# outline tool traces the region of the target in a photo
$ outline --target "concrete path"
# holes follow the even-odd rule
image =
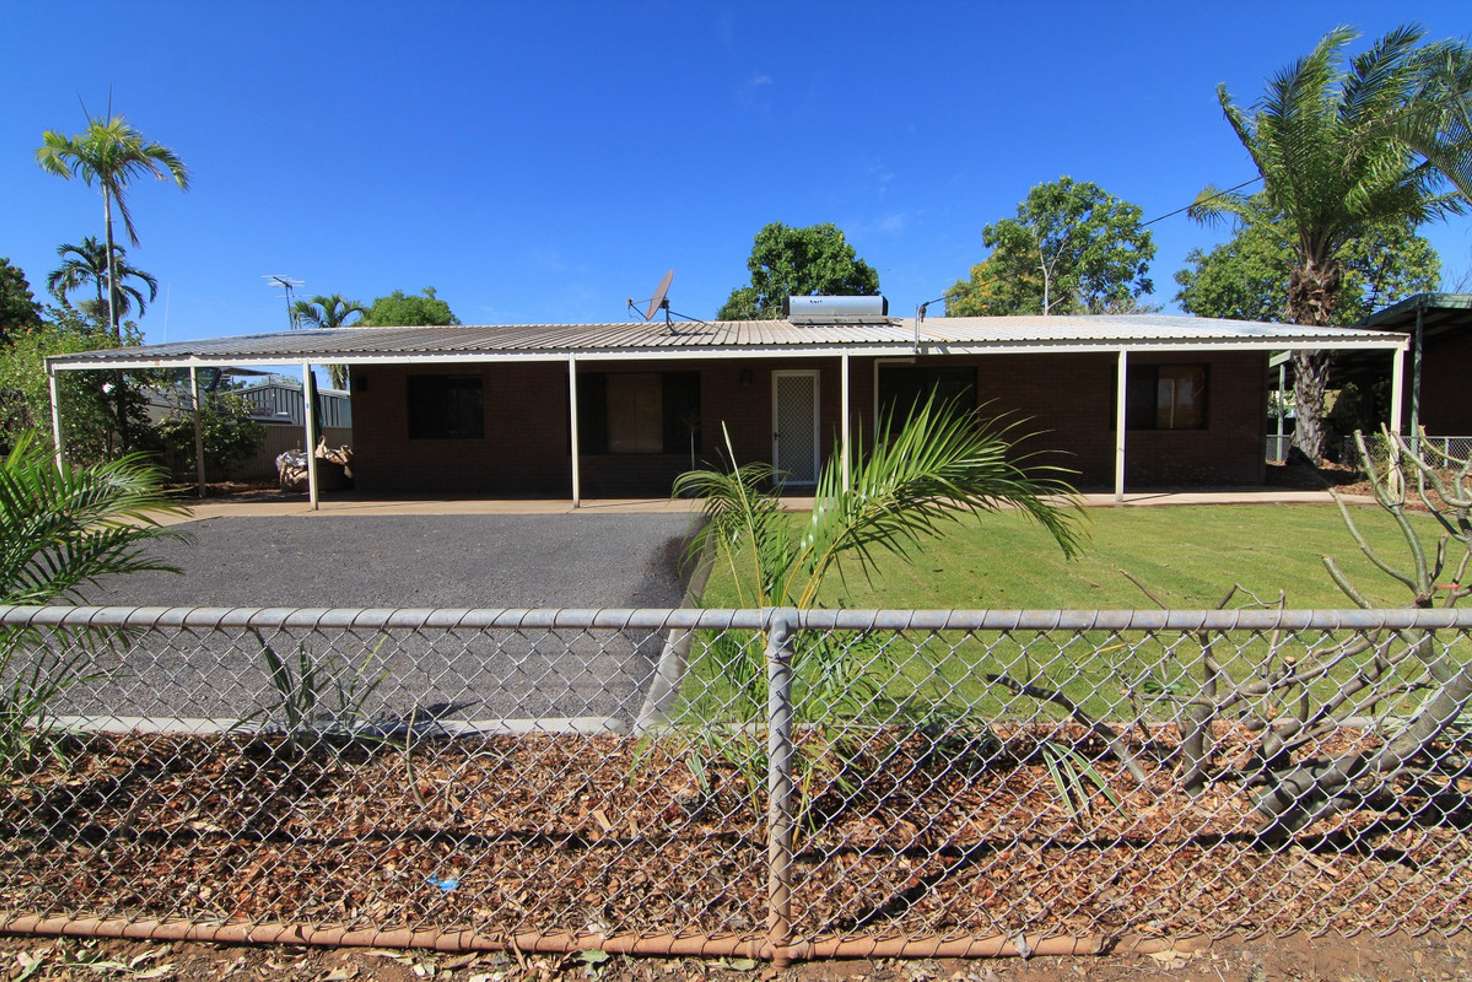
[[[274,518],[297,517],[320,518],[414,516],[534,516],[681,515],[699,513],[700,501],[685,499],[609,499],[585,500],[580,508],[574,508],[567,499],[393,499],[335,497],[322,500],[320,509],[315,511],[303,500],[210,500],[190,505],[187,515],[162,517],[165,525],[219,518]],[[1125,495],[1124,507],[1230,504],[1325,504],[1333,502],[1328,491],[1306,491],[1271,488],[1226,490],[1137,492]],[[1079,497],[1085,507],[1117,507],[1112,492],[1086,493]],[[796,512],[811,510],[812,497],[787,497],[782,499],[785,510]]]

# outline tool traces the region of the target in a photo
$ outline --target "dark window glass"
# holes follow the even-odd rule
[[[879,369],[879,407],[881,419],[890,417],[895,425],[902,425],[913,408],[921,405],[933,394],[936,405],[944,405],[957,412],[970,412],[976,408],[976,370],[974,366],[922,366],[899,364],[880,364]]]
[[[701,450],[700,403],[700,376],[698,372],[632,373],[583,373],[579,375],[579,443],[582,454],[686,453]]]
[[[1208,386],[1208,367],[1200,364],[1178,364],[1174,365],[1141,365],[1129,367],[1126,381],[1127,391],[1126,424],[1128,429],[1145,430],[1177,430],[1204,429],[1207,425],[1206,407]]]
[[[484,406],[482,378],[474,375],[420,375],[408,377],[408,401],[409,435],[411,439],[453,439],[482,438],[484,434]]]

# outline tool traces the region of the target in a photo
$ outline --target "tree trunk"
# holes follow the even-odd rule
[[[1323,459],[1327,441],[1324,413],[1329,374],[1330,360],[1327,352],[1298,350],[1293,353],[1295,376],[1295,407],[1296,417],[1294,444],[1311,462],[1317,464]],[[1303,257],[1290,275],[1287,303],[1289,319],[1296,324],[1308,326],[1326,326],[1330,324],[1343,272],[1336,260],[1321,262],[1312,257]]]
[[[1329,354],[1320,350],[1298,350],[1293,352],[1295,379],[1294,390],[1296,419],[1293,443],[1309,461],[1317,465],[1325,455],[1327,436],[1324,418],[1329,369]]]
[[[112,339],[117,346],[121,347],[122,343],[117,311],[117,287],[115,269],[114,244],[110,189],[104,184],[105,241],[107,265],[107,305],[109,328]],[[123,373],[119,371],[115,374],[113,391],[115,417],[121,451],[125,454],[131,449],[127,423],[125,381]]]
[[[1427,631],[1418,642],[1418,654],[1430,675],[1440,687],[1405,728],[1376,751],[1356,753],[1306,762],[1283,774],[1256,800],[1254,807],[1266,823],[1262,835],[1270,841],[1281,842],[1314,822],[1358,805],[1416,757],[1429,754],[1433,744],[1472,702],[1472,666],[1457,666],[1451,653],[1435,651],[1435,636]],[[1369,790],[1356,790],[1356,782],[1372,782]]]

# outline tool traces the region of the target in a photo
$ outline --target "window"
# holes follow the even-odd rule
[[[409,438],[414,439],[459,439],[482,438],[484,434],[484,406],[482,380],[479,375],[413,375],[408,378],[408,404]]]
[[[586,454],[688,453],[701,451],[700,374],[695,372],[671,372],[667,373],[583,373],[578,378],[580,452]]]
[[[912,408],[923,403],[933,392],[936,405],[948,406],[959,412],[969,412],[976,407],[976,370],[974,366],[921,366],[909,364],[879,364],[878,392],[880,419],[890,416],[895,423],[903,424]]]
[[[1207,366],[1199,365],[1133,365],[1128,368],[1126,383],[1127,391],[1126,421],[1128,430],[1178,430],[1201,429],[1206,428]]]

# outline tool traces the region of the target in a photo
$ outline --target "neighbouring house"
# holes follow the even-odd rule
[[[583,497],[662,496],[680,471],[724,457],[726,432],[737,461],[768,460],[786,473],[786,487],[797,495],[810,488],[830,454],[873,440],[875,423],[889,406],[900,412],[931,389],[991,413],[1026,417],[1024,449],[1059,451],[1047,461],[1075,469],[1079,485],[1125,488],[1255,485],[1264,480],[1269,353],[1302,347],[1362,352],[1382,359],[1399,380],[1407,338],[1395,332],[1154,315],[910,319],[850,314],[823,316],[821,311],[788,319],[744,322],[345,328],[219,338],[54,357],[49,371],[215,365],[343,364],[349,366],[357,489],[365,493]]]
[[[260,381],[248,384],[233,391],[256,407],[252,416],[264,423],[276,423],[300,428],[305,424],[303,382],[278,375],[269,375]],[[352,424],[351,403],[348,391],[329,388],[318,388],[316,410],[319,415],[318,425],[327,428],[351,430]]]
[[[244,481],[274,482],[277,476],[276,459],[283,451],[303,449],[305,444],[305,413],[302,382],[264,371],[232,365],[199,370],[198,377],[201,390],[207,399],[209,393],[217,391],[241,397],[252,406],[252,418],[263,425],[264,436],[258,449],[247,458],[233,462],[213,477]],[[336,447],[353,443],[349,392],[327,388],[318,388],[316,405],[321,436],[329,446]],[[176,412],[189,412],[192,406],[188,380],[185,376],[169,386],[147,385],[142,388],[149,418],[156,423]],[[224,384],[227,379],[237,384]]]
[[[1421,293],[1379,311],[1362,322],[1365,328],[1396,333],[1408,337],[1410,358],[1407,398],[1400,424],[1409,432],[1423,426],[1429,436],[1472,439],[1472,400],[1465,389],[1472,366],[1472,293]]]

